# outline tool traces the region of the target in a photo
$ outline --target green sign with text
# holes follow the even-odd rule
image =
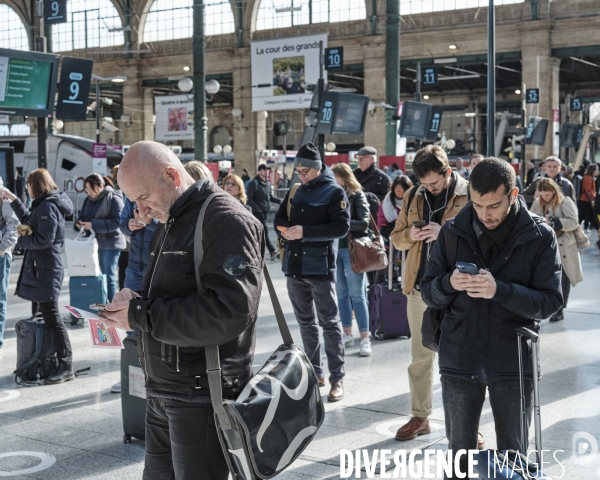
[[[46,110],[48,104],[49,84],[52,72],[52,63],[42,61],[0,56],[0,108],[12,108],[42,110]]]

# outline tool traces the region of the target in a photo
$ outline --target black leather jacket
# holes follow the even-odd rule
[[[390,188],[391,182],[390,177],[381,170],[379,169],[373,163],[365,172],[358,168],[353,171],[356,178],[363,188],[365,192],[369,192],[373,193],[378,197],[380,201],[383,201]]]
[[[234,197],[224,194],[213,199],[206,212],[204,223],[204,256],[200,266],[200,274],[203,290],[199,294],[196,283],[194,261],[194,233],[199,210],[210,193],[222,191],[216,184],[204,179],[193,185],[173,204],[168,222],[158,226],[150,247],[150,258],[144,281],[144,297],[130,301],[129,319],[130,327],[141,332],[138,351],[146,379],[146,390],[149,397],[171,398],[193,402],[210,403],[204,346],[219,345],[222,374],[223,394],[225,398],[236,398],[252,376],[252,362],[255,344],[255,324],[261,292],[265,245],[263,227]],[[230,256],[241,256],[248,266],[240,273],[232,274],[225,264]]]
[[[370,207],[364,192],[359,190],[350,198],[351,210],[350,230],[355,238],[363,236],[367,234],[370,223]]]

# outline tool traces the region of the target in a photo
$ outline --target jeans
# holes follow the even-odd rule
[[[118,273],[117,271],[118,261],[121,250],[117,249],[101,249],[98,251],[99,255],[99,260],[101,272],[106,275],[107,281],[108,302],[111,302],[118,290]]]
[[[57,349],[57,356],[62,363],[68,368],[72,368],[72,348],[67,330],[59,312],[58,301],[54,302],[32,302],[32,314],[34,315],[38,312],[42,314],[45,325],[51,329]]]
[[[199,479],[228,480],[229,471],[217,434],[213,408],[208,404],[198,404],[159,398],[148,398],[147,402],[145,431],[146,453],[143,480],[194,480]]]
[[[357,274],[352,271],[349,251],[347,248],[339,249],[336,262],[337,268],[337,281],[335,285],[337,295],[339,312],[343,327],[348,328],[352,328],[352,311],[354,310],[359,330],[359,332],[366,332],[369,328],[369,323],[368,304],[366,296],[366,273]]]
[[[497,450],[517,450],[526,453],[527,448],[529,425],[531,421],[533,409],[533,383],[531,378],[524,378],[526,411],[528,420],[525,426],[525,445],[521,445],[520,420],[520,387],[518,379],[491,382],[485,383],[441,374],[442,392],[446,432],[449,443],[448,449],[456,452],[461,449],[472,450],[477,450],[478,430],[483,404],[488,390],[495,425]],[[461,459],[461,470],[467,473],[467,459],[464,455]]]
[[[7,297],[7,292],[9,284],[9,278],[12,258],[10,254],[5,253],[4,255],[0,256],[0,350],[3,346],[3,338],[6,319]]]
[[[329,382],[342,381],[345,373],[344,367],[345,361],[345,349],[335,297],[333,281],[327,280],[305,279],[298,279],[291,277],[287,277],[288,292],[301,333],[305,352],[312,364],[318,377],[323,379],[323,362],[321,356],[321,346],[318,327],[322,326],[329,371]]]
[[[124,287],[126,276],[126,270],[128,265],[129,257],[129,251],[121,251],[118,261],[118,286],[119,290],[123,289]]]

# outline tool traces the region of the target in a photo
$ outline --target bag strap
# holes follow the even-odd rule
[[[301,183],[297,183],[291,186],[288,198],[287,207],[286,209],[287,213],[288,222],[291,221],[291,212],[292,200],[294,197],[298,189],[301,185]]]
[[[227,430],[232,428],[229,418],[223,406],[223,402],[221,378],[221,370],[218,346],[207,346],[205,349],[207,369],[207,374],[212,405],[216,415],[219,425],[222,430]],[[200,266],[204,255],[203,244],[203,223],[207,207],[216,196],[227,194],[221,193],[212,193],[205,201],[201,209],[197,220],[194,241],[194,259],[197,287],[199,292],[203,289],[200,276]],[[275,315],[282,338],[285,345],[289,345],[293,344],[293,340],[274,287],[268,271],[266,265],[263,265],[263,273],[266,281]]]

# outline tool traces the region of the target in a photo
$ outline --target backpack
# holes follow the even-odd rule
[[[374,218],[378,218],[377,217],[381,203],[380,199],[374,193],[370,192],[363,191],[366,197],[369,204],[369,208],[370,212],[373,217]]]
[[[52,331],[46,326],[40,314],[30,318],[21,320],[17,322],[15,327],[17,340],[17,369],[13,372],[15,375],[15,382],[20,385],[40,385],[44,383],[44,379],[55,374],[59,368],[59,362],[56,345]]]

